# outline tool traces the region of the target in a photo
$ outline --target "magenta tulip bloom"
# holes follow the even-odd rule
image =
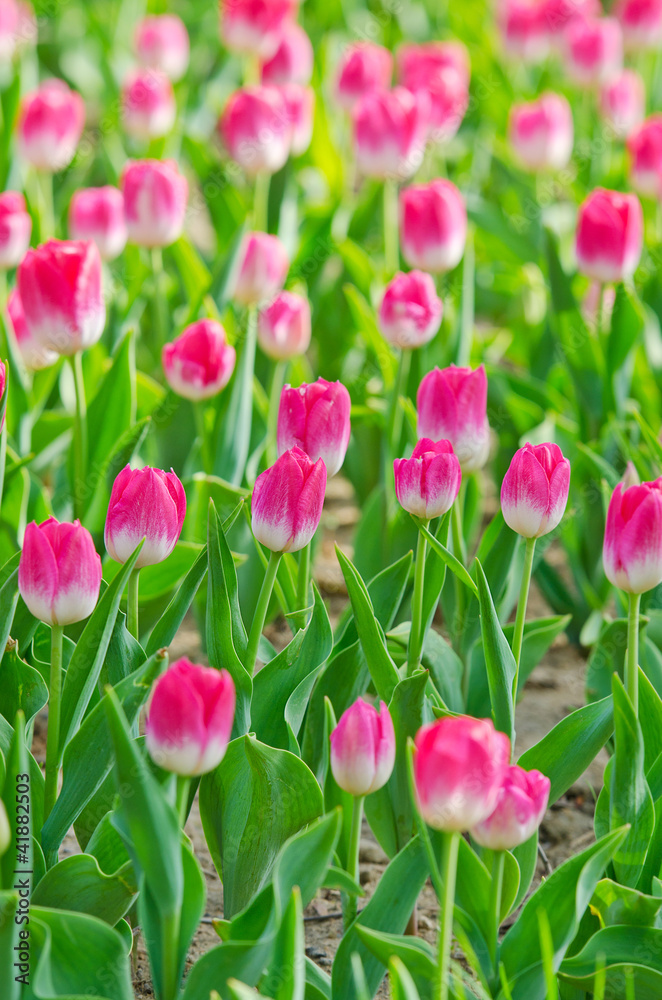
[[[145,741],[149,754],[158,766],[182,776],[191,777],[209,772],[219,764],[225,754],[232,730],[235,706],[235,687],[229,672],[198,665],[185,658],[180,658],[156,680],[150,696],[145,723]]]
[[[629,137],[627,144],[629,158],[629,177],[633,187],[642,195],[657,200],[662,199],[662,114],[655,114],[648,117]]]
[[[301,156],[308,148],[312,138],[315,98],[314,89],[294,82],[280,85],[280,90],[285,103],[287,119],[290,131],[290,155],[295,156]]]
[[[327,478],[326,466],[321,458],[314,463],[301,449],[294,447],[280,456],[276,463],[258,476],[254,486],[252,498],[252,527],[255,538],[273,552],[295,552],[305,547],[315,534],[321,517]]]
[[[445,369],[434,368],[421,381],[417,395],[418,420],[417,425],[419,438],[428,438],[434,441],[449,439],[465,474],[477,470],[485,464],[489,450],[489,427],[487,419],[487,381],[483,365],[475,370],[452,365]]]
[[[43,348],[65,355],[70,355],[94,345],[100,338],[105,325],[106,313],[102,290],[100,253],[93,242],[50,240],[34,249],[29,249],[18,268],[17,284],[27,324],[32,336]]]
[[[645,113],[645,84],[640,74],[633,70],[626,69],[615,77],[607,81],[601,89],[599,103],[601,115],[611,129],[615,137],[622,138],[629,136],[632,131],[643,122]]]
[[[348,111],[352,110],[360,99],[368,93],[380,89],[386,89],[390,86],[393,69],[393,57],[389,50],[373,42],[366,41],[355,43],[347,48],[341,60],[336,81],[335,92],[339,104]]]
[[[636,196],[598,188],[591,193],[580,206],[577,219],[576,240],[576,254],[579,270],[585,275],[603,283],[623,281],[631,277],[639,263],[643,245],[643,215],[641,205]]]
[[[393,723],[387,705],[381,701],[379,711],[359,697],[356,702],[345,711],[330,736],[330,760],[333,777],[340,788],[354,796],[365,796],[383,787],[389,779],[394,768],[396,745]]]
[[[309,37],[303,28],[295,22],[288,22],[284,27],[278,46],[273,55],[262,66],[261,75],[262,83],[278,85],[289,83],[308,84],[312,76],[314,60],[313,48]]]
[[[514,105],[511,109],[509,121],[509,141],[517,157],[526,168],[533,171],[561,169],[568,165],[572,152],[574,133],[571,107],[564,96],[548,92],[533,102]]]
[[[353,112],[353,127],[354,147],[358,168],[362,174],[381,180],[389,179],[402,180],[414,174],[423,160],[429,120],[427,112],[414,94],[402,87],[369,91],[356,105]]]
[[[227,342],[225,331],[221,324],[211,319],[202,319],[188,326],[174,342],[164,345],[162,352],[162,361],[165,375],[169,385],[179,395],[192,400],[202,400],[210,398],[219,393],[229,381],[235,366],[236,352]]]
[[[283,286],[289,267],[289,260],[287,252],[283,244],[277,236],[259,232],[251,232],[244,236],[239,254],[241,262],[233,294],[235,300],[243,305],[251,306],[270,301]]]
[[[173,81],[179,80],[184,74],[188,66],[190,45],[187,29],[179,17],[171,14],[145,16],[137,26],[134,37],[134,47],[137,58],[143,66],[163,72]]]
[[[350,437],[350,414],[351,404],[349,392],[340,381],[331,383],[320,377],[315,383],[301,385],[296,388],[286,385],[281,394],[278,416],[277,443],[279,455],[295,447],[304,452],[313,463],[322,458],[329,478],[335,475],[343,464]]]
[[[514,764],[507,769],[498,796],[494,811],[484,820],[472,828],[470,832],[474,840],[483,847],[496,851],[511,850],[527,841],[535,832],[540,824],[547,808],[551,784],[549,778],[536,770],[526,771]]]
[[[444,514],[449,510],[457,497],[461,482],[461,471],[460,464],[449,441],[443,440],[435,442],[425,438],[418,441],[410,459],[394,459],[395,490],[398,501],[402,507],[410,513],[426,521]]]
[[[662,582],[662,477],[654,481],[631,486],[625,489],[621,483],[617,485],[611,497],[606,520],[603,554],[603,562],[606,576],[613,585],[630,594],[641,594],[655,587]]]
[[[618,19],[622,29],[626,48],[630,53],[658,47],[662,41],[662,0],[619,0],[614,6],[613,11]]]
[[[378,312],[378,323],[381,333],[389,343],[402,349],[412,349],[422,346],[433,338],[439,328],[443,311],[442,300],[437,296],[434,281],[430,275],[424,272],[415,270],[408,273],[399,272],[387,285]]]
[[[109,261],[115,259],[124,249],[127,239],[127,232],[124,209],[124,199],[121,191],[113,186],[106,186],[98,188],[79,189],[73,194],[69,210],[69,232],[72,239],[93,241],[97,246],[103,260]]]
[[[285,28],[289,21],[295,18],[297,7],[297,0],[221,0],[221,37],[226,47],[232,51],[265,59],[269,58],[275,53]]]
[[[470,62],[468,52],[464,44],[458,41],[432,41],[420,44],[412,43],[404,43],[399,46],[396,55],[397,80],[402,86],[415,90],[439,70],[451,68],[459,74],[468,86],[470,79]]]
[[[530,64],[540,63],[548,54],[550,49],[550,33],[545,0],[501,0],[497,9],[497,21],[503,47],[507,56],[519,62]]]
[[[26,528],[19,565],[18,578],[19,591],[31,614],[47,624],[62,626],[77,622],[89,616],[97,603],[102,575],[101,561],[89,532],[79,521],[60,523],[52,517],[41,524],[32,521]]]
[[[72,161],[82,134],[85,120],[85,108],[81,96],[70,89],[64,81],[51,78],[23,99],[17,126],[17,139],[20,156],[32,166],[48,172],[56,172],[62,170]]]
[[[569,75],[577,84],[587,87],[603,83],[621,71],[623,60],[623,38],[621,28],[617,20],[611,17],[596,17],[592,18],[577,18],[571,21],[563,35],[563,50],[565,67]]]
[[[13,191],[6,191],[0,194],[0,270],[7,270],[15,267],[19,264],[29,247],[32,225],[31,217],[27,211],[24,197],[21,193]]]
[[[261,310],[258,317],[257,337],[261,348],[271,359],[284,360],[305,353],[310,343],[311,335],[311,320],[310,305],[307,299],[293,292],[283,291],[275,296],[268,306]]]
[[[142,160],[131,162],[125,167],[121,179],[129,241],[140,246],[161,247],[170,245],[180,237],[183,231],[188,193],[188,182],[180,172],[174,160]]]
[[[443,273],[456,267],[463,255],[467,237],[467,213],[462,195],[452,182],[444,179],[438,179],[427,184],[413,185],[400,192],[400,222],[402,253],[410,267],[433,273]]]
[[[135,566],[139,568],[161,562],[171,554],[180,536],[186,510],[186,498],[182,484],[174,472],[166,473],[161,470],[148,467],[132,471],[128,465],[116,477],[111,493],[104,534],[105,545],[111,558],[120,563],[125,563],[141,541],[145,541]]]
[[[237,90],[230,96],[218,124],[219,134],[231,158],[237,162],[250,177],[260,173],[273,174],[283,167],[289,156],[291,141],[291,130],[285,98],[280,88],[274,86],[256,85]]]
[[[600,0],[544,0],[544,11],[545,21],[553,43],[558,47],[558,42],[562,40],[563,34],[569,23],[578,18],[593,18],[602,14],[603,10]]]
[[[172,83],[167,75],[158,70],[140,68],[129,71],[122,88],[122,121],[125,132],[144,141],[162,137],[168,134],[174,125],[176,117],[176,106]]]
[[[568,499],[570,476],[570,464],[556,444],[550,443],[533,446],[528,443],[515,453],[501,486],[501,503],[504,520],[516,532],[526,538],[538,538],[555,529],[564,514]]]
[[[37,27],[33,9],[29,3],[22,0],[4,0],[0,6],[0,67],[7,67],[22,48],[29,44],[35,44],[37,36]]]
[[[32,334],[27,324],[18,290],[14,289],[10,294],[7,305],[7,309],[16,340],[24,365],[28,370],[35,371],[48,367],[58,360],[59,355],[55,352],[43,347]]]
[[[491,720],[461,716],[443,718],[420,729],[415,739],[414,776],[419,809],[425,822],[435,829],[451,832],[466,832],[491,815],[497,803],[500,789],[509,765],[510,753],[510,741],[506,735],[496,730]]]
[[[435,142],[447,141],[455,135],[467,110],[469,98],[470,65],[467,50],[461,42],[430,42],[418,45],[407,43],[399,47],[396,58],[398,83],[415,93],[421,93],[427,101],[429,122],[428,138]]]

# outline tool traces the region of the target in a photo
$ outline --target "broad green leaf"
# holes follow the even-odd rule
[[[189,609],[197,591],[207,572],[208,558],[206,545],[204,546],[165,610],[152,630],[145,646],[145,652],[149,656],[161,648],[167,648],[173,640]]]
[[[373,351],[377,360],[381,372],[385,390],[390,390],[394,382],[397,363],[393,350],[381,334],[377,326],[374,309],[354,285],[346,284],[343,289],[349,305],[357,329],[365,341],[369,349]]]
[[[88,465],[93,474],[102,468],[107,458],[115,449],[117,442],[136,420],[135,358],[134,340],[131,333],[127,333],[115,352],[112,362],[87,410],[89,450]]]
[[[650,927],[656,925],[656,919],[662,905],[662,899],[651,896],[619,884],[606,877],[598,883],[590,903],[591,911],[599,917],[602,926],[623,925]]]
[[[4,656],[0,662],[0,713],[12,724],[19,710],[23,711],[27,726],[48,701],[48,689],[39,671],[25,662],[18,655],[16,643],[7,645]]]
[[[47,907],[90,914],[113,926],[127,913],[137,895],[138,887],[134,878],[132,866],[127,864],[110,876],[101,871],[97,859],[86,853],[65,858],[49,870],[35,888],[31,901],[33,906]]]
[[[218,420],[216,453],[214,461],[214,473],[233,485],[241,485],[250,449],[253,407],[253,385],[256,349],[257,323],[256,308],[251,308],[248,314],[247,327],[230,387],[226,390],[230,395],[222,420]]]
[[[21,927],[16,919],[19,900],[18,893],[14,891],[0,890],[0,994],[4,1000],[17,1000],[21,995],[21,985],[17,977],[23,973],[15,968],[14,963],[17,959],[15,946],[29,939],[29,931],[26,926]],[[23,939],[18,937],[23,929]],[[27,972],[31,963],[27,962],[28,967]]]
[[[432,550],[471,592],[474,596],[478,597],[478,590],[474,581],[467,570],[463,565],[426,527],[419,525],[419,529],[425,537]]]
[[[423,1000],[417,989],[415,983],[408,969],[400,959],[395,956],[389,964],[389,977],[391,988],[392,1000]]]
[[[422,998],[430,997],[437,969],[436,955],[431,945],[422,938],[380,932],[358,925],[357,930],[359,938],[376,958],[387,968],[394,957],[406,968],[412,982],[418,989]]]
[[[289,901],[284,911],[275,939],[273,953],[268,967],[260,982],[260,992],[265,996],[273,997],[273,1000],[304,1000],[305,986],[305,945],[303,915],[300,891],[295,887],[291,893]]]
[[[31,873],[34,865],[31,836],[38,833],[34,804],[39,791],[28,777],[30,773],[25,733],[25,721],[22,712],[18,712],[15,721],[15,725],[10,744],[5,754],[6,766],[6,775],[1,797],[4,805],[9,823],[11,838],[8,848],[0,857],[0,888],[11,890],[17,878],[16,871],[21,870],[27,873],[21,877],[26,878],[32,883]]]
[[[515,716],[513,687],[515,683],[516,669],[515,660],[511,649],[507,642],[497,616],[492,597],[482,566],[477,558],[476,567],[480,605],[482,639],[489,684],[492,715],[495,727],[506,734],[514,746],[515,738]]]
[[[199,958],[187,975],[182,1000],[200,1000],[208,997],[213,990],[217,991],[222,1000],[233,1000],[232,993],[228,986],[228,980],[237,980],[250,986],[257,984],[273,947],[273,934],[262,937],[257,941],[228,941],[212,949]]]
[[[594,934],[578,954],[564,961],[560,971],[561,981],[574,985],[583,990],[592,991],[594,987],[596,967],[599,961],[606,968],[604,1000],[617,1000],[628,995],[623,992],[626,974],[631,975],[630,995],[638,1000],[658,1000],[662,993],[662,930],[635,926],[615,926],[605,928]]]
[[[3,569],[11,570],[0,588],[0,666],[2,661],[10,634],[18,601],[18,563],[20,559],[20,553],[16,553]]]

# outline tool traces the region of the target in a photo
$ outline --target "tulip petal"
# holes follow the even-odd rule
[[[54,554],[47,537],[34,521],[26,526],[19,566],[18,580],[19,590],[30,612],[38,619],[50,624],[54,624],[52,609],[58,582],[57,566]]]

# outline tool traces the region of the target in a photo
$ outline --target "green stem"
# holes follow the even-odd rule
[[[278,567],[282,554],[281,552],[271,552],[255,610],[247,647],[245,667],[249,675],[253,674],[257,657],[259,642],[266,618],[268,607],[277,573]]]
[[[160,247],[153,247],[150,254],[153,280],[153,301],[155,325],[157,337],[156,349],[155,353],[160,357],[161,349],[168,339],[169,327],[166,308],[166,304],[164,296],[163,279],[164,272],[162,251]]]
[[[359,877],[359,861],[360,839],[363,815],[364,796],[355,796],[353,800],[350,838],[348,852],[348,874],[357,884]],[[346,931],[356,918],[357,910],[357,897],[352,895],[347,897],[344,913],[344,926]]]
[[[253,229],[257,231],[268,232],[268,211],[270,180],[270,174],[263,172],[257,174],[255,179],[253,209]]]
[[[385,268],[388,278],[392,277],[397,272],[399,265],[399,235],[398,212],[398,190],[396,181],[387,179],[384,183],[383,196],[383,219]]]
[[[44,820],[47,819],[56,801],[59,766],[60,712],[62,669],[63,626],[57,625],[51,625],[51,657],[46,757],[44,803]]]
[[[502,893],[505,859],[505,851],[494,851],[494,861],[492,871],[492,881],[490,891],[490,906],[489,910],[490,930],[490,938],[488,942],[492,964],[495,976],[498,976],[498,963],[497,959],[498,949],[498,934],[499,930],[502,900]]]
[[[135,639],[139,639],[139,580],[140,568],[134,568],[129,575],[127,595],[127,628],[129,632]]]
[[[180,912],[177,910],[163,918],[162,927],[163,938],[162,955],[162,995],[160,1000],[176,1000],[179,993],[179,962]]]
[[[178,815],[180,826],[184,827],[187,819],[188,805],[190,789],[190,778],[182,775],[178,775],[176,781],[176,810]]]
[[[526,538],[525,557],[513,636],[512,650],[516,665],[516,669],[513,687],[513,699],[517,700],[520,662],[526,614],[536,542],[535,538]]]
[[[389,467],[393,458],[398,457],[399,444],[402,431],[403,416],[399,401],[401,395],[406,394],[411,360],[411,351],[401,350],[400,355],[398,369],[392,392],[388,413],[387,432],[387,445],[389,452]]]
[[[414,587],[412,602],[411,627],[409,636],[407,666],[407,676],[411,676],[420,665],[422,650],[424,642],[423,627],[423,607],[425,566],[427,541],[423,533],[419,530],[415,564]],[[425,521],[423,526],[427,527],[429,522]]]
[[[207,445],[206,424],[205,420],[206,404],[206,400],[193,401],[193,407],[196,430],[199,443],[199,452],[203,470],[208,475],[211,471],[209,456],[209,450]]]
[[[74,474],[73,507],[75,517],[80,518],[82,514],[88,452],[87,429],[87,417],[85,387],[82,366],[82,352],[76,352],[70,359],[74,381],[76,409],[74,428]]]
[[[267,465],[271,466],[277,460],[277,435],[279,406],[288,366],[288,361],[283,360],[275,363],[273,367],[270,389],[267,422]]]
[[[463,530],[463,515],[465,491],[463,482],[456,500],[452,507],[451,516],[451,525],[453,553],[462,564],[466,566],[467,556]],[[455,610],[452,635],[454,649],[460,653],[466,606],[465,590],[464,585],[458,577],[454,575]],[[465,704],[467,699],[470,674],[470,663],[468,659],[464,666],[463,683],[463,689]]]
[[[434,994],[434,1000],[449,1000],[451,949],[455,891],[460,834],[456,832],[444,832],[441,874],[444,890],[442,905],[438,957],[438,967],[439,977],[436,990]]]
[[[629,594],[627,648],[625,669],[626,689],[636,713],[638,710],[638,661],[639,631],[639,617],[641,594]]]
[[[300,553],[297,578],[297,603],[298,609],[305,610],[308,606],[311,554],[312,540],[303,547]]]

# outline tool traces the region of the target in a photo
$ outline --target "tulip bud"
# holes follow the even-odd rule
[[[425,84],[426,80],[438,70],[449,68],[454,69],[468,86],[470,78],[470,62],[466,47],[460,41],[434,41],[421,44],[405,43],[399,46],[396,56],[397,77],[398,83],[409,89],[415,89]]]
[[[561,40],[564,32],[569,23],[578,18],[582,19],[598,17],[603,13],[600,0],[544,0],[544,15],[546,26],[555,45]]]
[[[109,554],[116,562],[125,563],[143,539],[145,540],[135,565],[137,569],[162,562],[172,553],[180,535],[186,511],[186,498],[182,484],[174,472],[166,473],[161,470],[148,467],[132,471],[128,465],[116,477],[111,493],[104,533],[105,546]]]
[[[22,100],[17,127],[17,139],[19,152],[22,158],[38,169],[55,173],[63,169],[72,161],[82,134],[85,120],[85,107],[81,96],[70,89],[64,81],[51,78]]]
[[[461,471],[460,464],[449,441],[443,440],[435,442],[423,437],[416,445],[410,459],[394,459],[395,490],[398,501],[405,510],[417,517],[427,521],[445,514],[452,506],[459,492],[461,481]]]
[[[12,837],[11,831],[4,802],[0,799],[0,857],[7,851],[10,846]]]
[[[24,197],[21,193],[13,191],[6,191],[0,194],[0,270],[6,270],[16,267],[20,262],[29,246],[32,224],[31,217],[27,211]]]
[[[257,477],[252,496],[252,528],[255,539],[274,552],[295,552],[305,547],[315,534],[321,517],[327,478],[326,466],[321,458],[314,463],[301,449],[294,447],[280,456],[276,463]]]
[[[244,236],[239,255],[241,262],[232,298],[243,305],[252,306],[271,300],[283,286],[289,267],[289,260],[287,252],[283,244],[277,236],[259,232],[252,232]]]
[[[489,450],[489,427],[487,419],[487,379],[482,364],[476,371],[452,365],[445,369],[434,368],[421,381],[417,395],[418,420],[417,425],[419,438],[428,438],[434,441],[445,439],[450,441],[464,473],[475,471],[485,465]]]
[[[367,41],[354,44],[346,49],[339,67],[335,90],[337,101],[346,111],[351,111],[362,97],[371,91],[390,88],[393,67],[393,58],[389,50],[375,43]]]
[[[37,31],[36,22],[33,11],[29,3],[18,2],[18,0],[4,0],[0,6],[0,68],[8,67],[21,48],[28,44],[36,43]]]
[[[261,72],[262,84],[279,85],[289,83],[308,84],[312,76],[314,60],[313,48],[309,37],[302,27],[295,22],[290,22],[285,25],[277,48],[273,56],[263,64]]]
[[[598,188],[591,193],[580,206],[577,219],[576,240],[576,255],[579,270],[585,275],[603,283],[623,281],[631,277],[638,266],[643,244],[643,215],[641,206],[636,196]]]
[[[507,768],[494,811],[484,820],[471,829],[471,835],[478,844],[493,851],[512,850],[525,842],[535,833],[541,822],[548,804],[551,783],[549,779],[537,770],[527,771],[514,765]]]
[[[33,338],[45,349],[66,355],[71,355],[96,343],[102,335],[105,323],[106,312],[102,294],[101,259],[96,245],[90,242],[50,240],[36,248],[28,250],[17,271],[17,284],[27,325]]]
[[[219,133],[229,154],[250,177],[260,173],[273,174],[282,168],[289,156],[291,141],[291,129],[286,101],[282,92],[278,87],[261,85],[243,88],[234,92],[228,100],[218,125]]]
[[[221,0],[221,37],[226,47],[232,51],[247,55],[256,55],[262,59],[269,59],[276,51],[287,23],[295,18],[297,7],[297,0]]]
[[[633,187],[643,196],[658,200],[662,197],[662,115],[656,114],[647,118],[629,137],[627,143],[629,158],[629,177]]]
[[[354,796],[365,796],[383,787],[391,776],[395,761],[396,744],[393,724],[387,705],[381,700],[379,711],[359,697],[343,714],[330,736],[330,763],[334,779],[342,790]]]
[[[145,141],[165,136],[174,126],[176,115],[176,108],[173,88],[169,78],[159,70],[139,68],[129,73],[122,87],[122,120],[124,128],[128,134]]]
[[[127,233],[124,210],[124,199],[121,191],[113,186],[81,189],[73,193],[69,209],[69,231],[72,239],[93,241],[97,246],[103,260],[109,261],[115,259],[124,249],[127,239]]]
[[[647,482],[624,489],[621,483],[617,484],[611,498],[607,514],[603,550],[603,561],[605,573],[610,582],[621,590],[631,594],[640,594],[652,589],[662,583],[662,476],[653,482]]]
[[[402,253],[409,266],[433,273],[442,273],[455,268],[463,256],[467,232],[467,215],[463,198],[458,189],[449,180],[439,179],[426,184],[414,185],[403,189],[400,194],[400,222]]]
[[[658,47],[662,41],[662,0],[618,0],[612,11],[618,19],[622,29],[626,49],[631,52],[635,52]]]
[[[97,603],[102,575],[101,560],[95,549],[91,534],[77,521],[60,523],[53,517],[39,525],[33,521],[26,527],[18,572],[19,591],[31,614],[47,624],[64,626],[88,618]]]
[[[574,134],[572,112],[568,101],[561,95],[548,92],[533,102],[514,105],[511,109],[509,121],[509,137],[510,143],[517,156],[524,166],[532,171],[561,169],[568,165],[572,152]]]
[[[414,174],[422,162],[425,150],[425,144],[429,122],[427,108],[423,109],[420,102],[414,94],[402,87],[396,87],[391,90],[383,89],[373,90],[365,94],[356,105],[353,112],[353,125],[354,147],[358,168],[364,175],[382,180],[389,179],[402,180]]]
[[[163,72],[173,81],[179,80],[185,73],[188,66],[190,45],[187,29],[179,17],[171,14],[145,16],[137,26],[134,37],[134,47],[138,60],[143,66]]]
[[[556,444],[551,443],[534,446],[528,443],[515,453],[501,486],[501,503],[504,520],[512,530],[526,538],[538,538],[552,531],[560,522],[567,504],[570,478],[570,464]]]
[[[349,393],[340,381],[331,383],[320,377],[315,383],[301,385],[296,388],[286,385],[281,394],[278,416],[277,435],[278,455],[296,447],[302,451],[314,462],[321,458],[324,462],[329,478],[335,475],[342,466],[346,453],[350,436],[350,415],[351,403]]]
[[[294,156],[302,155],[308,148],[312,139],[315,96],[312,88],[294,83],[281,85],[280,89],[285,103],[290,132],[290,153]]]
[[[493,812],[510,759],[510,741],[506,735],[496,730],[491,720],[459,716],[455,717],[447,716],[421,728],[415,738],[414,777],[419,809],[424,820],[432,828],[449,832],[465,832],[484,820]]]
[[[58,354],[42,346],[32,334],[26,322],[22,304],[18,290],[14,289],[10,294],[7,305],[7,309],[22,360],[28,370],[35,371],[48,367],[58,361]]]
[[[283,290],[277,294],[268,306],[261,310],[258,316],[257,339],[264,353],[275,360],[285,360],[305,352],[308,348],[311,338],[311,319],[309,301],[298,294]]]
[[[420,347],[432,339],[438,330],[441,322],[443,307],[441,299],[437,295],[433,279],[429,274],[416,270],[406,273],[399,272],[386,287],[378,312],[378,323],[381,333],[389,343],[402,349],[411,349]]]
[[[550,35],[547,19],[547,12],[545,0],[500,0],[497,10],[497,20],[503,47],[508,56],[524,63],[533,64],[541,62],[548,55],[550,47]]]
[[[140,246],[161,247],[170,245],[180,237],[183,231],[188,193],[188,184],[186,179],[179,171],[175,161],[142,160],[129,163],[124,169],[121,179],[129,241]]]
[[[450,141],[456,134],[465,116],[469,103],[469,95],[468,84],[461,73],[451,66],[437,68],[429,77],[427,83],[414,88],[414,93],[419,96],[423,95],[427,98],[428,140],[435,143],[444,143]]]
[[[640,485],[641,481],[634,465],[632,461],[628,460],[624,473],[620,481],[624,490],[628,490],[630,486]]]
[[[207,773],[218,766],[225,754],[233,725],[236,694],[232,678],[228,672],[195,664],[185,657],[178,660],[156,680],[149,699],[145,724],[145,743],[150,756],[159,767],[183,776],[192,777]]]
[[[234,369],[236,357],[235,349],[227,343],[225,330],[221,324],[211,319],[202,319],[188,326],[175,341],[164,346],[162,352],[162,363],[168,384],[179,395],[191,400],[202,400],[210,398],[219,393],[227,384]]]
[[[601,90],[599,103],[602,116],[617,138],[625,138],[643,121],[645,112],[645,89],[642,77],[634,70],[625,69],[618,75],[604,84]]]
[[[621,28],[617,20],[611,17],[595,17],[593,18],[577,18],[571,21],[564,32],[563,41],[563,50],[565,67],[570,77],[578,84],[585,87],[601,84],[621,71],[623,60],[623,41]]]

